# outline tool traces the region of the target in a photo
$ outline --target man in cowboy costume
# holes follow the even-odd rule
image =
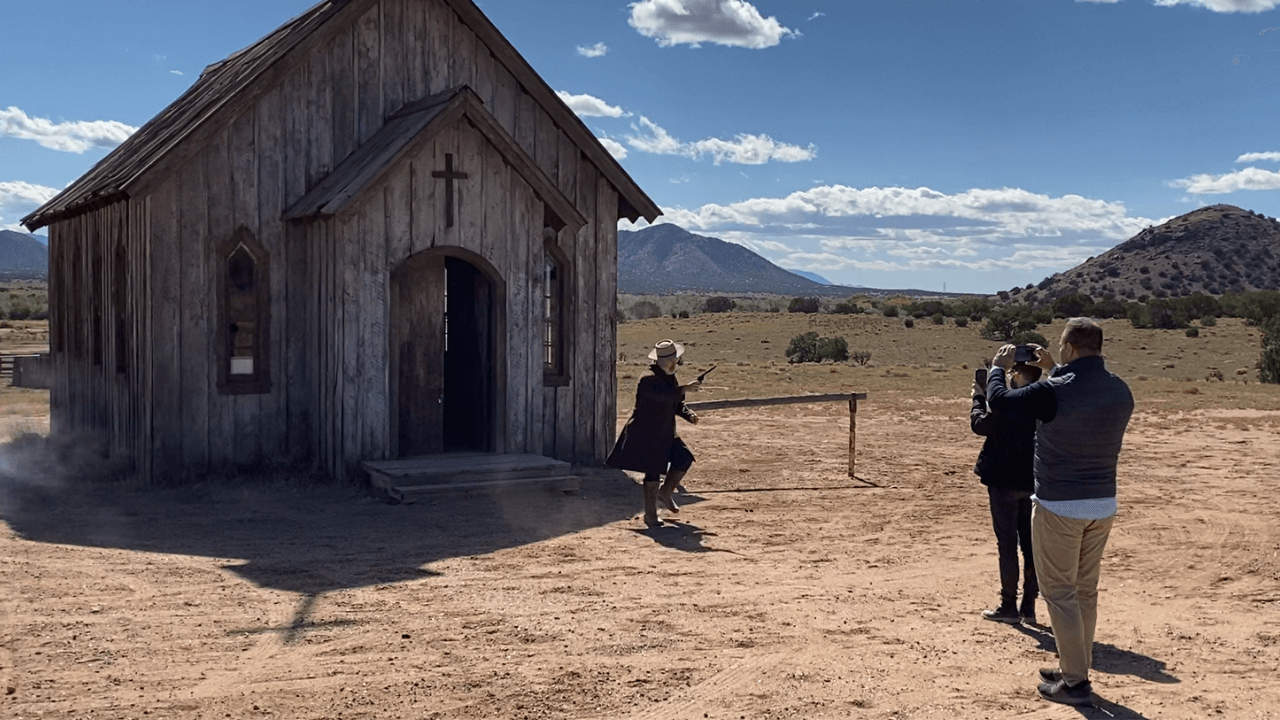
[[[699,417],[685,405],[685,393],[699,390],[701,383],[698,379],[681,386],[674,373],[684,350],[683,346],[669,339],[658,341],[648,357],[655,362],[639,380],[634,410],[623,429],[606,463],[611,467],[643,473],[644,523],[651,527],[660,525],[656,509],[660,502],[670,512],[679,512],[672,493],[694,462],[694,457],[677,433],[675,417],[679,416],[696,425]],[[665,472],[665,482],[659,481]]]

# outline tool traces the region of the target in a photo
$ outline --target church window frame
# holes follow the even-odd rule
[[[223,247],[216,264],[219,280],[219,317],[216,360],[218,364],[218,392],[225,395],[264,394],[271,392],[270,362],[270,255],[248,228],[240,227]]]

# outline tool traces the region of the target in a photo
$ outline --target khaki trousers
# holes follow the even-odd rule
[[[1040,592],[1048,608],[1064,680],[1073,686],[1089,679],[1097,614],[1097,589],[1100,573],[1100,562],[1115,516],[1099,520],[1077,520],[1055,515],[1036,502],[1032,514],[1032,533],[1034,561]]]

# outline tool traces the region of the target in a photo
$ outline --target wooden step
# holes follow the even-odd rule
[[[367,461],[361,464],[370,477],[371,484],[397,501],[408,495],[455,490],[491,489],[520,484],[547,484],[562,490],[577,490],[578,478],[570,476],[571,464],[534,454],[451,453],[390,461]]]

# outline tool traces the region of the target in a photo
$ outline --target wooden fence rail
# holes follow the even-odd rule
[[[832,393],[826,394],[761,398],[748,398],[694,402],[687,402],[686,406],[695,412],[734,408],[757,407],[807,403],[847,401],[849,405],[850,420],[849,431],[849,450],[848,473],[850,478],[855,478],[856,417],[858,401],[867,399],[867,393]]]

